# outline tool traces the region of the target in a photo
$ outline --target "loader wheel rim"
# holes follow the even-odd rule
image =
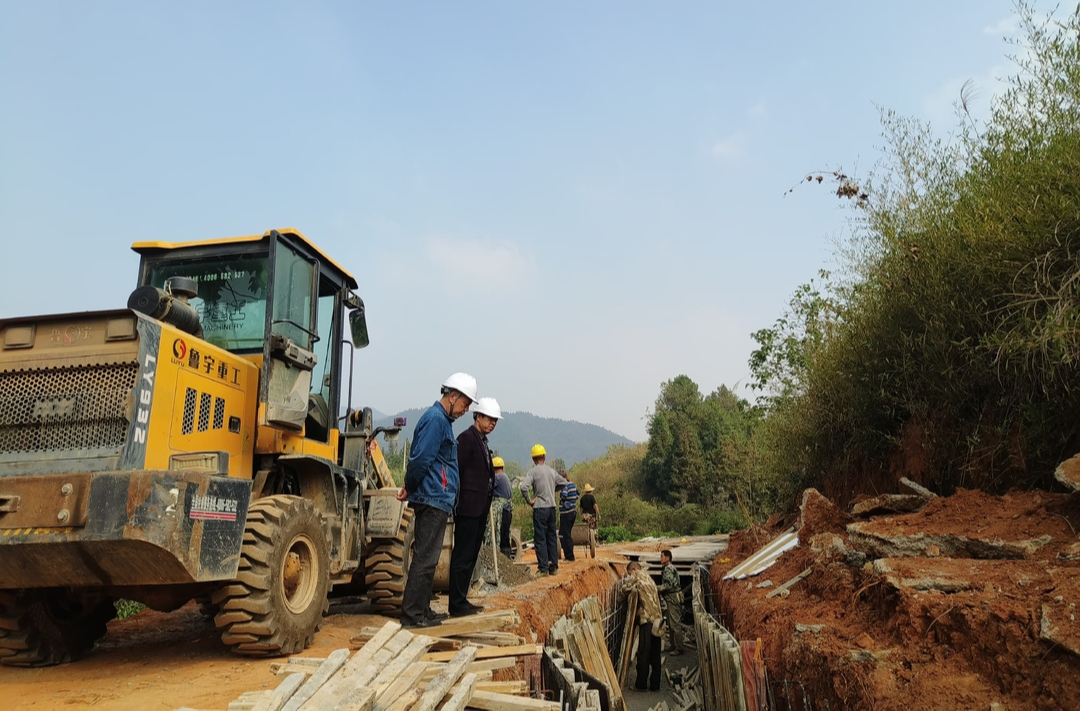
[[[305,534],[299,534],[292,541],[282,560],[280,580],[282,589],[282,598],[289,611],[299,615],[309,608],[312,603],[314,594],[319,586],[319,580],[321,573],[315,545],[311,538]]]

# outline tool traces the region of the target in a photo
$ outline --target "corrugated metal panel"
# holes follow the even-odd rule
[[[735,579],[737,580],[757,575],[774,564],[782,554],[798,545],[798,533],[789,531],[772,540],[764,547],[724,575],[725,580]]]

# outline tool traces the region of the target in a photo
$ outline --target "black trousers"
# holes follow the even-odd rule
[[[562,547],[563,555],[564,559],[568,561],[574,561],[574,547],[572,537],[572,528],[576,519],[576,511],[559,512],[559,536]]]
[[[638,625],[638,645],[636,665],[636,675],[635,688],[639,690],[649,689],[656,692],[660,689],[661,675],[661,653],[663,637],[652,635],[652,623],[648,622]]]
[[[413,529],[414,533],[412,554],[403,599],[401,618],[406,621],[420,622],[426,617],[432,595],[434,575],[441,551],[449,513],[434,507],[422,504],[409,504],[414,511]]]
[[[485,515],[480,517],[455,516],[454,541],[451,557],[449,575],[449,612],[463,611],[468,601],[467,597],[473,573],[483,542],[487,519]]]
[[[534,535],[534,541],[539,572],[542,573],[558,569],[558,551],[556,539],[556,509],[552,507],[533,509]]]
[[[511,541],[510,532],[513,516],[512,509],[504,509],[501,517],[499,545],[500,550],[508,556],[511,551]]]

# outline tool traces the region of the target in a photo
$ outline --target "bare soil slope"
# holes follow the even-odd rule
[[[887,510],[912,506],[911,496],[859,502],[860,517],[841,510],[813,490],[806,491],[797,523],[799,544],[761,574],[738,581],[722,581],[723,575],[787,527],[788,521],[731,535],[729,548],[712,563],[711,584],[728,625],[739,639],[764,639],[770,678],[801,681],[816,708],[885,709],[956,709],[960,708],[1059,709],[1080,707],[1080,545],[1075,532],[1080,528],[1080,496],[1027,491],[998,497],[964,490],[951,497],[917,501],[915,513],[895,513]],[[810,576],[791,586],[789,595],[765,598],[771,587],[758,587],[768,579],[777,587],[809,568]]]

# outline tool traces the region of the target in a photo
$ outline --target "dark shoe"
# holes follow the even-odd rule
[[[477,614],[483,611],[483,606],[468,603],[461,608],[451,610],[449,614],[452,617],[463,617]]]
[[[659,686],[654,688],[650,688],[649,691],[654,692],[659,692],[660,690]]]
[[[405,617],[401,617],[399,621],[403,629],[413,629],[427,626],[425,618],[418,621]]]
[[[433,622],[439,622],[448,618],[450,616],[446,613],[439,613],[429,609],[426,614],[426,619]]]
[[[551,576],[557,575],[558,571],[557,567],[549,569],[549,575],[553,575]]]
[[[669,656],[679,656],[683,654],[684,653],[682,649],[676,649],[669,652]]]

